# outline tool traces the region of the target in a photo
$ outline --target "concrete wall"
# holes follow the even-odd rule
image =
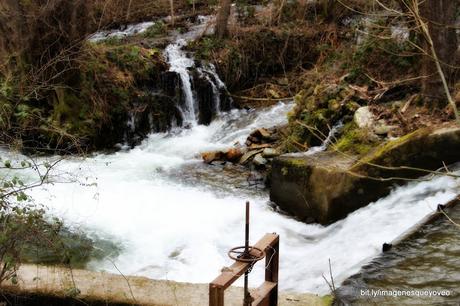
[[[7,282],[0,287],[0,291],[18,295],[37,296],[48,296],[66,299],[71,298],[79,299],[88,302],[101,302],[109,304],[148,305],[164,306],[168,305],[183,306],[208,306],[208,284],[200,284],[182,283],[170,281],[154,280],[142,277],[125,277],[121,275],[83,270],[71,270],[67,268],[52,266],[22,265],[18,272],[17,283]],[[296,294],[280,293],[279,306],[307,306],[326,305],[325,300],[315,295],[309,294]],[[232,287],[226,291],[226,306],[242,306],[243,288]]]

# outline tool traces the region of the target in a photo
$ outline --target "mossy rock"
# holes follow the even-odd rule
[[[357,155],[363,155],[367,153],[377,146],[382,140],[371,131],[370,129],[360,128],[352,121],[345,125],[342,132],[340,136],[335,144],[332,149],[341,152],[347,153],[351,153]]]
[[[117,143],[126,141],[126,124],[131,112],[139,115],[140,126],[136,130],[136,137],[144,137],[151,131],[165,131],[170,127],[172,120],[182,122],[175,105],[180,102],[176,94],[172,96],[163,88],[163,74],[169,70],[159,50],[132,44],[113,45],[101,43],[97,44],[86,43],[80,55],[81,65],[72,72],[67,84],[51,89],[44,99],[21,101],[8,116],[2,117],[5,128],[10,130],[14,137],[20,137],[24,148],[37,148],[37,150],[55,153],[63,148],[65,153],[111,148]],[[144,110],[146,114],[138,114]],[[7,100],[6,105],[12,105]],[[147,130],[150,125],[153,130]]]
[[[26,245],[21,254],[22,260],[27,263],[43,264],[48,265],[68,265],[74,268],[85,268],[90,261],[97,260],[101,260],[107,256],[117,256],[121,251],[121,247],[116,243],[108,239],[96,238],[91,238],[82,233],[72,231],[68,229],[61,229],[49,243],[44,243],[33,245]]]
[[[300,149],[304,149],[321,144],[333,126],[340,121],[346,122],[350,120],[352,115],[360,106],[353,97],[354,91],[345,84],[315,84],[313,79],[312,83],[305,84],[305,89],[298,93],[295,98],[295,105],[294,109],[289,115],[289,123],[288,134],[283,143],[283,148],[285,152],[299,151],[299,145],[304,146]]]
[[[412,179],[426,175],[429,171],[436,170],[450,164],[460,161],[460,126],[454,123],[449,123],[443,125],[421,129],[395,140],[388,141],[372,149],[362,157],[351,154],[345,154],[334,151],[321,152],[313,155],[285,155],[274,159],[270,176],[270,198],[284,210],[304,221],[328,224],[343,218],[349,213],[379,199],[389,193],[394,185],[406,183],[408,179]]]
[[[420,129],[399,138],[388,141],[377,147],[359,160],[352,169],[353,171],[365,173],[372,176],[387,178],[396,176],[412,178],[427,174],[426,170],[434,170],[442,168],[447,165],[457,162],[460,158],[460,126],[454,122]]]

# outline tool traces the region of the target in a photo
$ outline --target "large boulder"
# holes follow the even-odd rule
[[[404,183],[407,179],[419,177],[427,174],[426,170],[435,170],[460,160],[460,125],[447,124],[440,126],[421,129],[395,140],[390,141],[379,146],[363,157],[359,158],[331,151],[323,152],[312,155],[283,155],[273,160],[270,184],[270,198],[282,209],[305,221],[327,224],[343,218],[349,213],[366,205],[389,193],[393,185]]]

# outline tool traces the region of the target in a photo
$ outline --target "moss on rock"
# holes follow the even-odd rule
[[[361,129],[352,121],[344,126],[342,134],[335,144],[334,149],[341,152],[350,153],[359,155],[363,155],[369,152],[373,148],[378,145],[381,141],[371,130],[367,129]]]
[[[144,112],[150,112],[151,116],[141,116],[148,124],[160,131],[166,130],[174,118],[179,121],[173,97],[169,97],[167,94],[151,95],[151,91],[161,92],[162,75],[167,71],[167,66],[158,50],[154,48],[147,48],[133,44],[123,44],[117,45],[101,43],[96,44],[86,43],[79,57],[80,66],[73,70],[70,78],[64,86],[57,86],[51,89],[45,98],[38,100],[24,100],[17,104],[15,110],[9,114],[1,114],[4,125],[4,134],[20,138],[24,147],[51,151],[62,149],[66,151],[103,149],[112,147],[116,143],[124,140],[126,127],[129,115]],[[142,123],[146,130],[140,132],[147,134],[151,128]],[[10,106],[12,102],[8,101],[4,104]]]
[[[328,134],[331,128],[340,120],[347,122],[351,119],[354,112],[360,105],[356,102],[359,98],[354,96],[354,92],[346,83],[332,84],[323,83],[317,79],[311,79],[305,86],[303,90],[296,95],[295,100],[296,104],[293,111],[289,115],[289,123],[288,134],[283,144],[283,148],[285,152],[304,150],[312,146],[316,146],[321,144]]]
[[[371,150],[363,156],[358,156],[351,154],[343,154],[332,151],[321,152],[316,154],[299,156],[283,155],[273,160],[270,185],[270,198],[284,210],[293,214],[302,220],[327,224],[343,218],[349,213],[366,205],[388,194],[394,185],[406,183],[408,179],[417,178],[442,167],[446,164],[451,164],[460,161],[460,128],[455,122],[421,129],[395,140],[391,140]],[[356,134],[356,130],[350,124],[348,134]]]
[[[90,261],[101,260],[108,256],[115,256],[121,252],[121,246],[110,240],[97,237],[91,238],[84,234],[79,232],[73,232],[66,228],[61,228],[51,240],[43,243],[31,245],[26,245],[22,251],[21,257],[24,262],[28,263],[52,265],[67,265],[73,268],[85,268]]]

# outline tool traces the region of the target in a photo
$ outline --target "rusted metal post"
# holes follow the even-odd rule
[[[265,278],[265,282],[251,294],[251,306],[272,306],[277,305],[278,289],[279,246],[279,236],[274,233],[272,234],[267,234],[254,245],[253,249],[258,249],[262,250],[267,254],[265,266],[266,267]],[[220,306],[224,305],[224,290],[231,286],[232,284],[248,270],[252,267],[253,263],[249,262],[235,261],[231,266],[226,269],[215,279],[210,283],[209,290],[209,306]]]
[[[250,215],[249,217],[250,209],[250,203],[248,200],[246,203],[246,208],[245,227],[245,253],[248,254],[249,254],[249,225]]]
[[[250,207],[250,203],[248,200],[246,203],[246,208],[245,229],[245,243],[244,252],[243,256],[250,256],[249,251],[249,233]],[[249,270],[246,270],[244,276],[244,298],[243,305],[246,306],[251,306],[252,300],[251,296],[249,292],[248,284]]]
[[[271,291],[268,297],[269,301],[267,305],[272,306],[278,306],[278,283],[279,261],[279,235],[276,239],[271,247],[267,248],[266,253],[266,262],[265,277],[265,281],[275,283],[276,285]]]
[[[235,261],[231,267],[225,269],[209,286],[209,306],[224,306],[224,291],[234,282],[244,274],[244,291],[243,306],[278,306],[278,279],[279,257],[279,236],[275,233],[267,234],[253,246],[249,246],[250,231],[250,204],[247,200],[245,214],[245,239],[244,246],[235,247],[229,250],[228,256]],[[256,262],[266,257],[265,270],[265,282],[258,288],[250,293],[248,284],[249,274]]]

